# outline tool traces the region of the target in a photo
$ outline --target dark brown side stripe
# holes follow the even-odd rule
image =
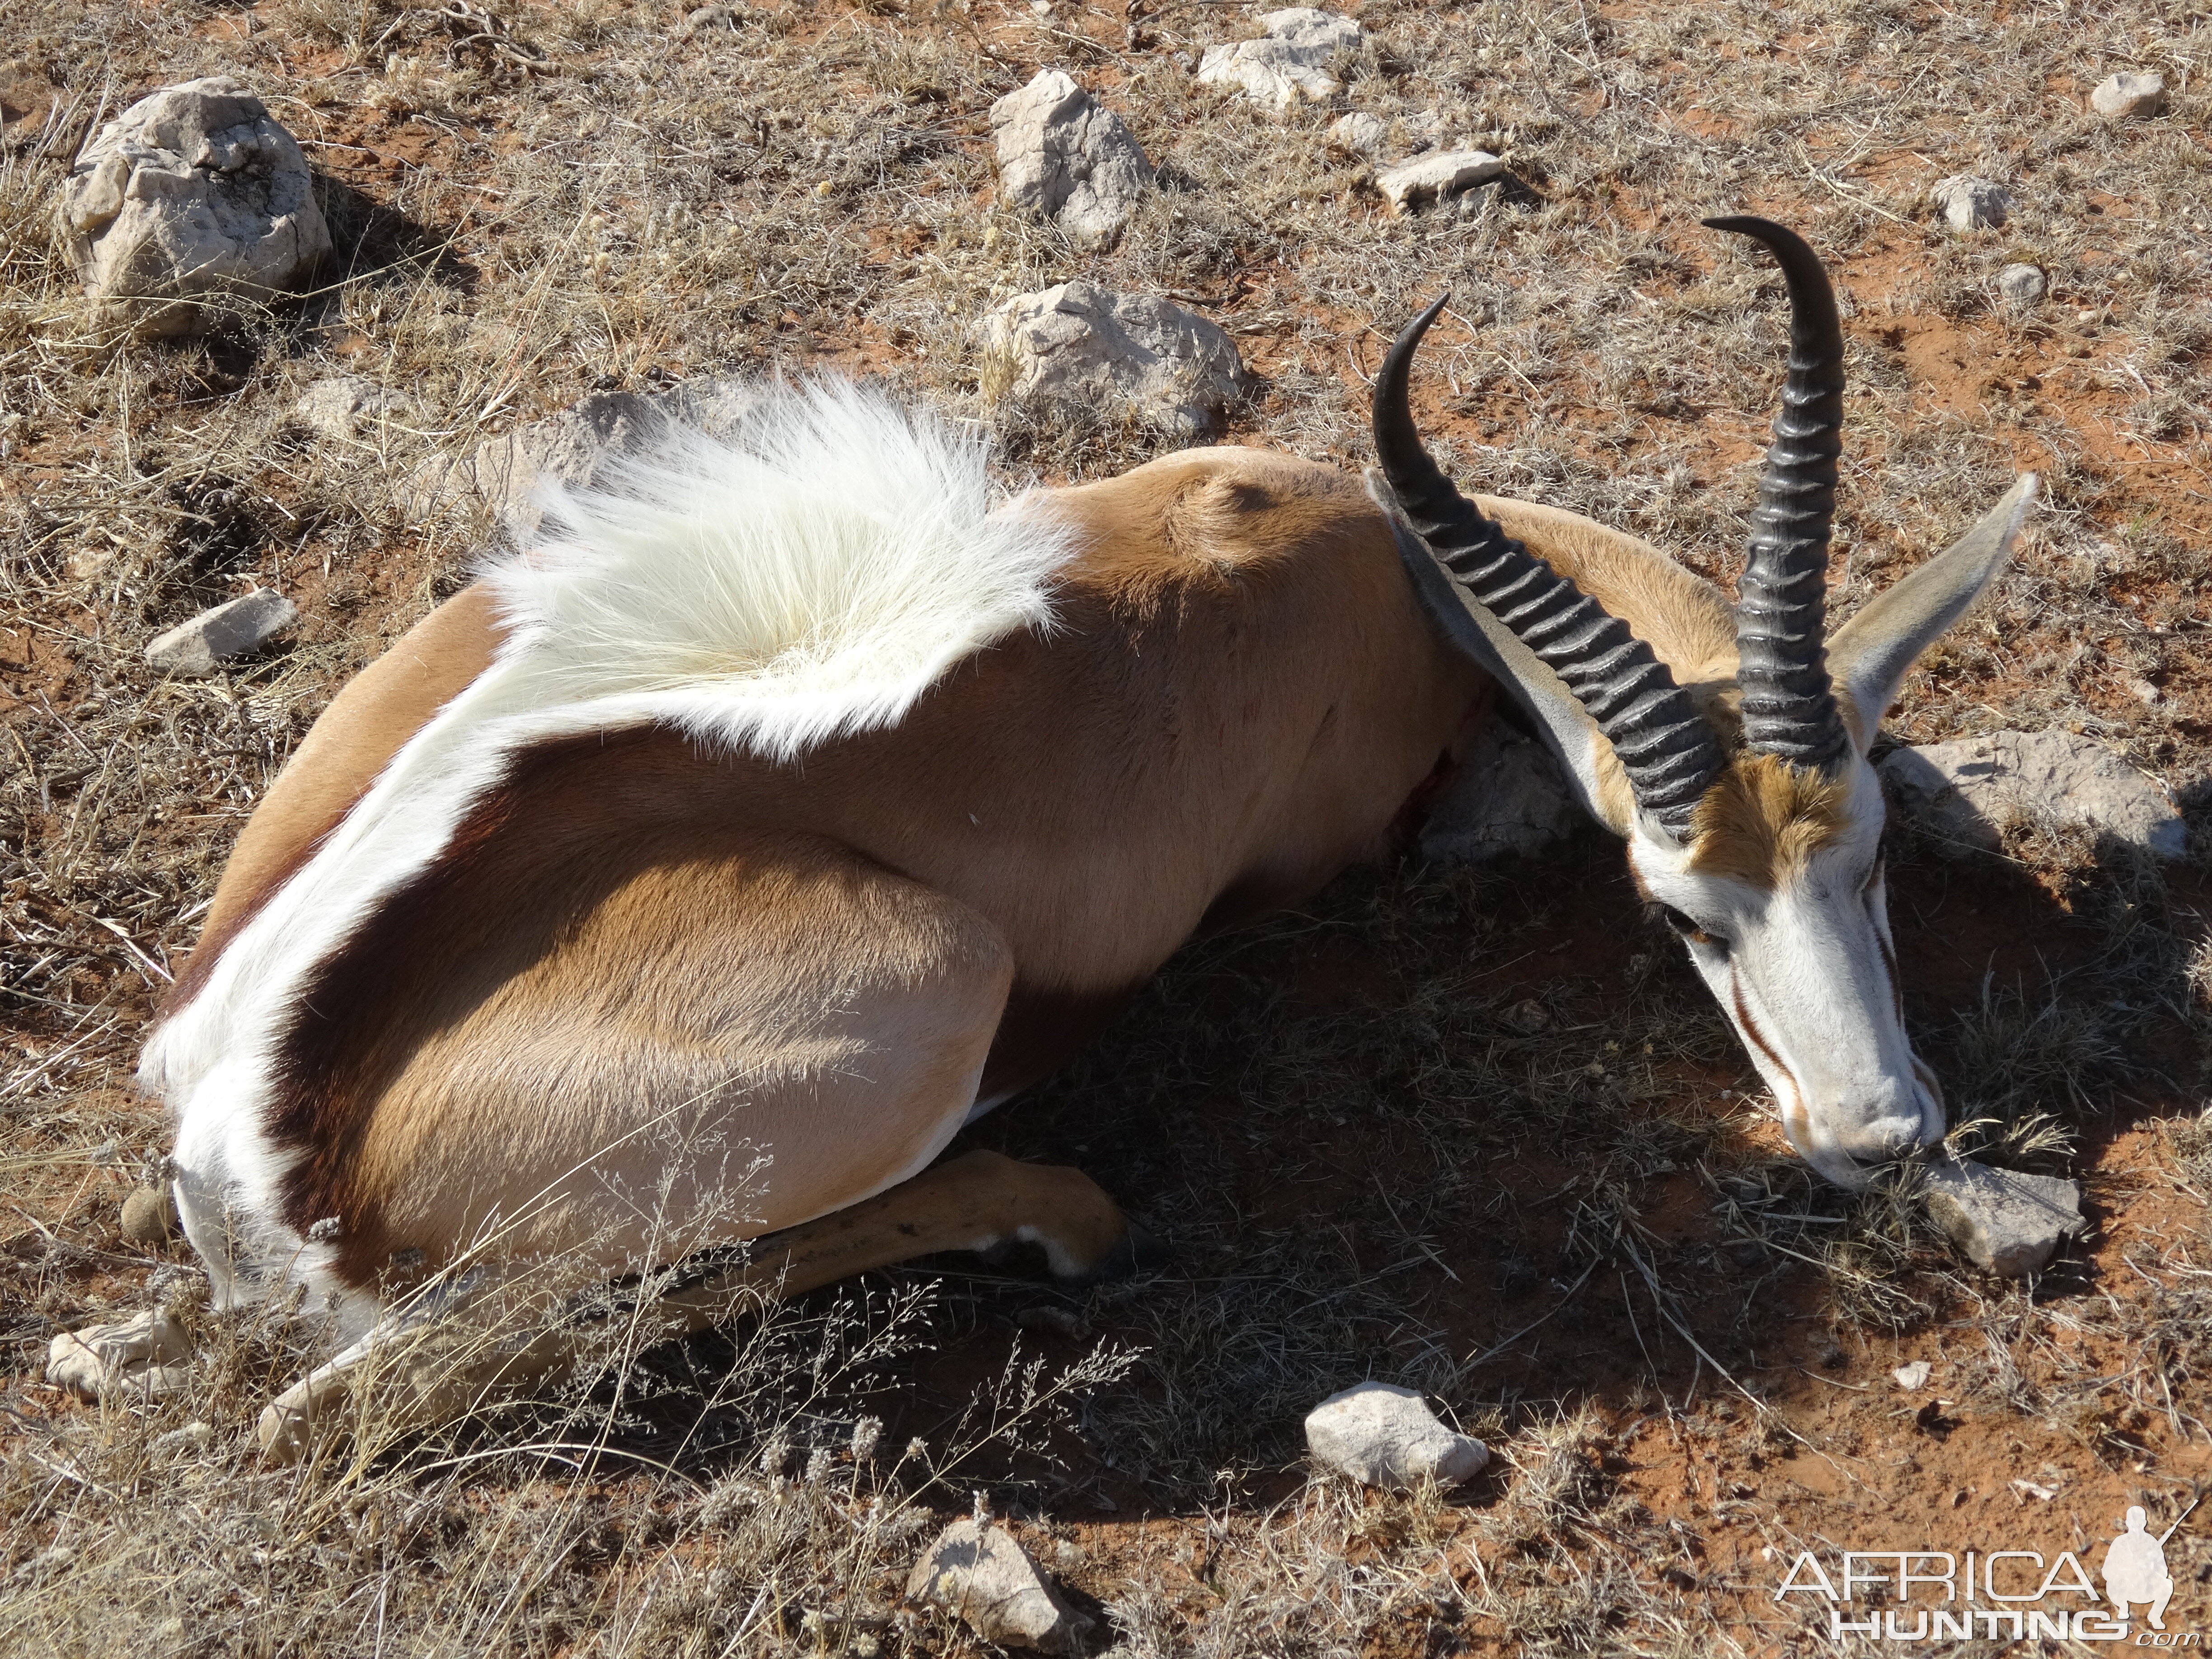
[[[392,895],[307,976],[295,994],[294,1016],[275,1053],[266,1127],[271,1142],[296,1157],[281,1185],[280,1212],[286,1224],[303,1234],[319,1220],[337,1218],[340,1240],[333,1265],[341,1279],[357,1287],[373,1285],[397,1245],[356,1180],[358,1155],[380,1098],[408,1060],[410,1045],[393,1034],[411,1029],[428,986],[451,988],[440,963],[469,942],[454,938],[453,917],[466,909],[459,895],[500,878],[493,854],[532,787],[577,758],[599,758],[644,733],[590,733],[539,744],[515,757],[502,777],[479,796],[434,863]]]

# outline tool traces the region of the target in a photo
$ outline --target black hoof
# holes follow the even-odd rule
[[[1091,1284],[1113,1282],[1165,1267],[1172,1262],[1175,1254],[1171,1248],[1148,1231],[1132,1222],[1121,1239],[1088,1273],[1081,1275],[1077,1282]]]

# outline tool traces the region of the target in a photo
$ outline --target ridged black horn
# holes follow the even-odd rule
[[[1749,236],[1768,248],[1784,274],[1791,307],[1790,346],[1782,399],[1760,489],[1735,609],[1745,746],[1817,769],[1830,770],[1848,754],[1850,744],[1835,704],[1825,655],[1825,592],[1843,419],[1844,343],[1832,291],[1817,254],[1793,231],[1754,216],[1705,219],[1706,227]]]
[[[1488,520],[1441,473],[1420,441],[1407,394],[1410,365],[1420,341],[1449,298],[1447,293],[1408,325],[1393,344],[1375,381],[1373,425],[1379,465],[1411,525],[1443,568],[1558,675],[1609,740],[1625,769],[1639,805],[1678,837],[1687,836],[1694,807],[1726,763],[1717,739],[1648,643]]]

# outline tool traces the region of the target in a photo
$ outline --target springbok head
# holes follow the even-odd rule
[[[1790,1142],[1813,1167],[1838,1184],[1864,1185],[1866,1167],[1941,1139],[1947,1127],[1938,1085],[1905,1033],[1880,858],[1884,799],[1865,752],[1914,659],[1963,616],[2000,571],[2036,485],[2027,474],[1966,536],[1826,635],[1823,608],[1843,407],[1844,343],[1832,293],[1816,254],[1790,230],[1756,217],[1705,221],[1762,242],[1782,265],[1792,310],[1788,371],[1735,604],[1645,545],[1558,514],[1491,502],[1543,552],[1538,557],[1455,488],[1423,449],[1407,407],[1407,374],[1419,342],[1445,302],[1440,299],[1400,336],[1376,382],[1374,422],[1380,467],[1370,488],[1399,526],[1400,549],[1426,607],[1452,637],[1516,693],[1563,762],[1587,810],[1623,837],[1638,885],[1679,935],[1774,1093]]]

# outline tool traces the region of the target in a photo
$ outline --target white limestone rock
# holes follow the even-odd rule
[[[2048,283],[2045,272],[2036,265],[2022,263],[2006,264],[1996,276],[1996,287],[2002,297],[2014,307],[2025,307],[2039,303],[2047,294]]]
[[[1996,850],[2007,823],[2023,819],[2117,838],[2162,859],[2180,858],[2188,850],[2185,824],[2165,790],[2095,740],[2061,731],[2007,732],[1894,750],[1878,767],[1899,807],[1939,840],[1963,848]]]
[[[1493,723],[1474,741],[1462,766],[1432,809],[1420,832],[1421,855],[1433,862],[1483,863],[1510,855],[1539,854],[1572,833],[1585,818],[1555,757],[1541,742],[1501,723]]]
[[[46,1381],[92,1400],[132,1395],[157,1398],[178,1390],[189,1381],[190,1343],[165,1310],[137,1314],[123,1321],[91,1326],[77,1332],[59,1334],[50,1340]]]
[[[2166,87],[2163,77],[2157,74],[2120,72],[2107,78],[2093,91],[2091,101],[2095,111],[2108,120],[2149,118],[2163,112],[2166,100]]]
[[[316,382],[295,403],[289,412],[291,420],[325,438],[343,442],[357,438],[386,422],[410,418],[414,411],[411,399],[362,376],[343,374]]]
[[[1053,1584],[1010,1534],[987,1519],[968,1518],[949,1525],[925,1551],[911,1571],[905,1590],[909,1600],[946,1608],[962,1619],[982,1638],[1002,1646],[1028,1648],[1052,1653],[1077,1653],[1093,1621],[1066,1605]]]
[[[1500,175],[1505,170],[1504,162],[1497,156],[1478,149],[1426,153],[1378,173],[1375,182],[1395,211],[1403,215],[1429,202],[1441,202]]]
[[[1296,7],[1280,9],[1261,15],[1257,20],[1263,29],[1263,38],[1282,40],[1301,51],[1325,53],[1357,51],[1364,37],[1364,30],[1356,20],[1317,8]]]
[[[1380,154],[1387,140],[1388,126],[1381,118],[1368,112],[1353,111],[1340,117],[1327,130],[1329,145],[1346,154],[1370,160]]]
[[[1930,1218],[1977,1266],[2004,1278],[2025,1278],[2045,1267],[2063,1240],[2084,1230],[2077,1182],[1987,1167],[1966,1159],[1932,1164],[1926,1171],[1923,1202]]]
[[[1214,324],[1158,296],[1119,295],[1088,282],[1077,281],[1010,299],[994,317],[985,355],[984,385],[990,401],[1010,403],[1048,417],[1095,420],[1102,411],[1126,410],[1148,425],[1188,439],[1217,434],[1227,407],[1248,390],[1249,380],[1231,337]]]
[[[103,319],[149,336],[203,332],[218,320],[224,303],[267,306],[300,291],[331,247],[328,228],[313,196],[310,174],[296,142],[246,86],[225,76],[165,88],[132,106],[86,143],[62,189],[58,217],[71,257]]]
[[[1908,1391],[1916,1391],[1925,1386],[1932,1375],[1932,1364],[1926,1360],[1917,1360],[1894,1369],[1892,1373],[1893,1380],[1900,1389]]]
[[[1360,25],[1352,19],[1312,8],[1299,7],[1269,12],[1258,19],[1265,33],[1257,40],[1207,46],[1196,72],[1199,82],[1236,88],[1244,97],[1286,111],[1303,99],[1322,100],[1337,94],[1341,84],[1328,70],[1339,54],[1358,50],[1364,36]]]
[[[1415,1390],[1370,1380],[1337,1394],[1316,1407],[1304,1420],[1309,1449],[1317,1462],[1368,1486],[1397,1491],[1413,1490],[1429,1478],[1449,1485],[1470,1479],[1486,1466],[1491,1455],[1484,1443],[1450,1430],[1436,1418],[1422,1395]]]
[[[145,657],[153,666],[183,678],[199,678],[213,674],[221,661],[256,650],[296,620],[297,609],[289,599],[272,591],[258,589],[242,597],[212,608],[155,637],[146,647]]]
[[[997,100],[989,112],[996,143],[1002,199],[1057,222],[1078,247],[1101,251],[1113,246],[1155,180],[1154,170],[1141,146],[1119,115],[1098,105],[1073,78],[1059,70],[1043,70],[1025,86]]]
[[[718,439],[733,432],[757,392],[754,384],[741,377],[702,376],[653,393],[611,392],[591,394],[566,410],[480,443],[471,455],[435,460],[417,473],[405,497],[410,519],[419,522],[455,496],[474,492],[490,503],[506,535],[520,544],[537,534],[544,521],[543,485],[576,489],[592,486],[608,461],[641,452],[672,422]]]
[[[1930,189],[1930,197],[1951,229],[1961,233],[2002,227],[2008,222],[2010,203],[2008,192],[1997,182],[1978,175],[1959,174],[1941,179]]]
[[[742,21],[739,9],[729,4],[704,4],[688,12],[679,32],[686,39],[704,33],[732,32],[738,27]]]

